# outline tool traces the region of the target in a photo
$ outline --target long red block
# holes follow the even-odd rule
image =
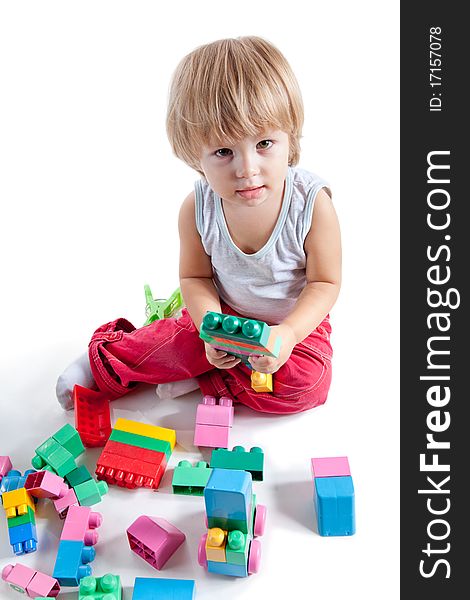
[[[103,447],[111,434],[111,427],[109,398],[102,393],[75,384],[73,391],[73,397],[75,412],[75,426],[80,436],[83,443],[86,447]]]
[[[140,453],[136,452],[136,459],[103,451],[97,462],[96,473],[98,479],[103,479],[109,484],[114,484],[131,489],[138,487],[158,488],[166,468],[166,459],[164,453],[154,453],[160,455],[160,463],[155,462],[151,463],[138,459]]]

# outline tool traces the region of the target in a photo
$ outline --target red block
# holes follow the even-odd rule
[[[119,448],[116,450],[125,452],[127,456],[122,456],[114,452],[108,452],[109,447],[114,447],[109,441],[97,462],[96,473],[98,479],[103,479],[109,484],[114,484],[131,489],[138,487],[158,488],[166,468],[166,458],[164,453],[147,450],[124,444],[114,443],[120,447],[125,447],[125,449]],[[148,458],[147,452],[151,452],[151,460],[144,460]]]
[[[104,394],[75,384],[73,391],[73,396],[75,411],[75,426],[80,436],[83,443],[86,447],[103,447],[111,434],[111,427],[109,398]]]

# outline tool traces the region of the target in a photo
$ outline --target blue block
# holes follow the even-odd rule
[[[62,540],[60,542],[53,573],[53,577],[57,579],[61,586],[79,586],[81,578],[92,575],[92,570],[88,563],[94,560],[96,553],[92,546],[85,546],[84,541],[76,541]]]
[[[132,600],[193,600],[195,597],[195,580],[189,580],[170,579],[154,578],[149,578],[135,577],[134,590]]]
[[[353,481],[351,476],[340,476],[338,477],[319,477],[315,478],[315,489],[314,498],[317,515],[318,531],[321,536],[347,536],[355,534],[355,501]]]
[[[248,533],[252,502],[252,475],[245,471],[237,470],[219,469],[215,468],[212,473],[204,490],[205,505],[209,528],[220,527],[224,529],[239,529],[244,533]]]
[[[24,487],[25,482],[28,475],[31,473],[37,472],[33,469],[30,469],[25,471],[22,476],[20,471],[13,469],[8,472],[4,477],[1,482],[0,487],[0,493],[2,494],[5,492],[12,491]],[[38,501],[36,498],[34,500]]]
[[[209,572],[214,573],[231,576],[238,577],[248,577],[247,565],[238,565],[230,563],[217,562],[213,561],[207,561],[208,569]]]
[[[8,529],[10,542],[15,555],[20,555],[36,551],[37,547],[37,533],[35,524],[31,523],[26,523],[21,525],[17,525]]]

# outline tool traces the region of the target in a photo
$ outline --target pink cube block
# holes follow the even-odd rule
[[[66,494],[60,498],[53,500],[54,507],[59,514],[60,518],[65,518],[66,515],[70,506],[77,505],[79,504],[74,490],[73,488],[70,488]]]
[[[98,532],[94,530],[102,524],[102,515],[97,512],[93,512],[89,506],[77,506],[71,505],[68,510],[60,539],[60,540],[83,541],[86,546],[92,546],[96,544],[98,540]]]
[[[160,570],[177,549],[185,541],[185,534],[163,518],[142,515],[135,520],[127,530],[128,539],[131,550],[148,562],[153,567]]]
[[[60,591],[60,586],[57,580],[47,575],[24,565],[20,564],[13,565],[9,564],[4,567],[2,571],[2,577],[14,590],[27,594],[29,598],[48,597],[57,597]]]
[[[69,489],[63,478],[49,471],[39,471],[34,473],[29,474],[25,482],[25,487],[32,496],[39,498],[60,498],[67,494]]]
[[[12,465],[11,460],[9,456],[0,456],[0,482],[2,481],[3,477],[4,476],[12,469]]]
[[[313,477],[351,476],[349,465],[348,458],[344,456],[342,457],[334,457],[312,458],[311,461],[311,468]]]
[[[211,425],[230,427],[233,425],[234,409],[232,405],[232,401],[230,398],[226,397],[221,398],[219,404],[208,403],[204,400],[208,397],[205,397],[202,404],[198,404],[196,415],[196,424]]]
[[[213,425],[204,425],[196,423],[195,428],[194,441],[194,445],[206,447],[219,448],[228,448],[229,440],[230,427],[217,426]]]

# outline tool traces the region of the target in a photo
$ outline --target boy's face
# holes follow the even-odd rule
[[[246,137],[233,144],[225,144],[222,139],[203,147],[201,159],[201,167],[210,186],[225,202],[238,206],[258,206],[267,201],[282,199],[284,183],[288,167],[289,147],[289,135],[282,130],[266,130],[254,137]]]

